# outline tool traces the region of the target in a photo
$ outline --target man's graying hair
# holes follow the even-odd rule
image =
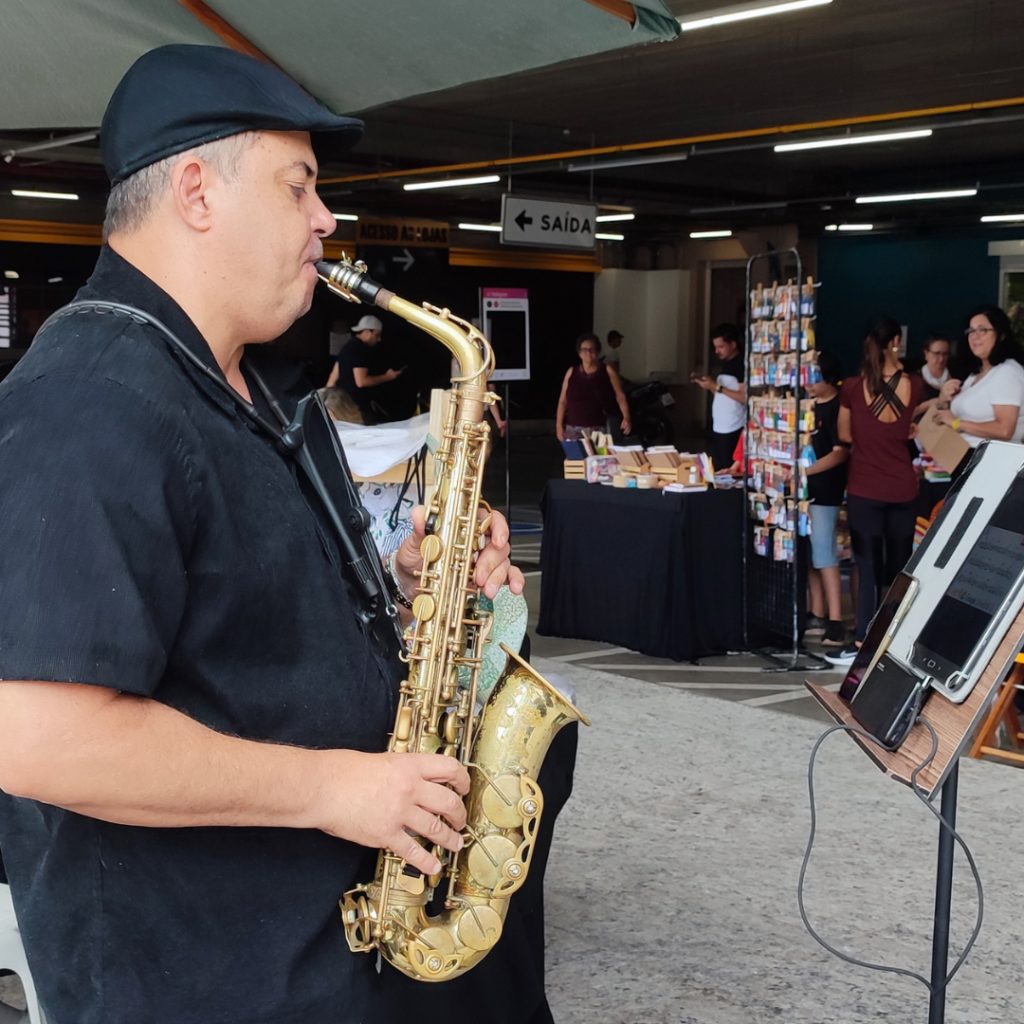
[[[142,227],[154,205],[171,184],[171,173],[175,164],[186,154],[194,154],[212,167],[229,183],[237,179],[242,155],[256,140],[259,132],[245,132],[203,144],[165,158],[143,168],[112,187],[107,202],[103,233],[104,242],[115,232],[130,234]]]

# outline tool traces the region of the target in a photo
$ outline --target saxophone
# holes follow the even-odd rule
[[[458,361],[460,374],[453,378],[435,462],[436,489],[427,509],[427,534],[421,545],[423,564],[413,608],[416,624],[407,652],[408,677],[400,686],[398,711],[388,751],[437,753],[458,758],[471,774],[463,848],[456,855],[434,846],[442,871],[427,878],[388,849],[380,851],[374,880],[345,894],[340,904],[348,944],[353,953],[377,950],[388,962],[412,979],[437,982],[457,977],[481,961],[500,938],[510,898],[526,881],[543,806],[543,796],[536,778],[554,735],[570,721],[590,722],[560,692],[506,646],[507,664],[481,712],[476,712],[476,689],[492,616],[477,609],[478,591],[473,578],[476,559],[490,525],[490,513],[480,496],[490,427],[484,421],[485,408],[497,399],[486,386],[495,361],[488,340],[469,323],[425,302],[420,307],[390,292],[366,276],[366,266],[343,257],[339,263],[318,262],[318,273],[331,291],[350,301],[367,302],[395,313],[443,343]],[[448,883],[439,914],[427,911],[436,890]]]

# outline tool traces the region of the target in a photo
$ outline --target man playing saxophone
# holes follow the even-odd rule
[[[329,113],[274,67],[216,47],[169,46],[145,54],[123,77],[104,116],[100,142],[113,185],[99,262],[79,299],[122,302],[160,321],[184,343],[184,354],[144,321],[91,309],[52,323],[0,389],[0,791],[0,844],[35,981],[51,1024],[353,1024],[378,1020],[372,1005],[375,963],[348,953],[337,903],[340,894],[372,873],[378,847],[388,847],[429,875],[440,862],[414,835],[453,853],[462,846],[468,773],[453,757],[383,752],[393,723],[400,666],[375,645],[338,566],[338,547],[281,450],[219,385],[226,384],[266,420],[277,402],[289,412],[303,392],[298,376],[265,346],[310,307],[322,244],[336,222],[317,196],[313,135],[353,145],[362,123]],[[509,564],[508,526],[496,513],[473,578],[490,597],[504,584],[521,592],[523,576]],[[411,597],[420,565],[421,528],[398,552],[393,575]]]

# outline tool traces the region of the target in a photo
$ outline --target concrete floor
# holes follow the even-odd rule
[[[557,1024],[804,1024],[926,1021],[928,994],[920,983],[847,965],[814,943],[797,916],[796,885],[808,831],[807,759],[822,724],[791,712],[799,701],[760,706],[598,671],[582,662],[534,658],[537,669],[571,681],[593,726],[581,732],[574,794],[558,822],[546,880],[549,997]],[[883,776],[849,739],[837,734],[823,747],[817,772],[819,832],[806,883],[806,906],[816,927],[838,948],[863,959],[929,972],[937,825],[908,790]],[[1024,823],[1016,810],[1024,799],[1024,773],[992,763],[965,761],[961,773],[959,825],[976,858],[988,896],[984,928],[976,948],[948,990],[947,1021],[977,1024],[1024,1021],[1024,988],[1020,983],[1021,899],[1020,870]],[[958,853],[951,943],[958,952],[974,924],[974,885]]]
[[[809,825],[806,768],[811,745],[829,720],[803,689],[803,673],[770,674],[754,655],[705,659],[699,667],[650,658],[606,644],[539,637],[533,631],[539,606],[539,512],[515,507],[514,559],[526,569],[534,663],[542,673],[572,682],[594,727],[582,730],[574,795],[559,821],[547,875],[548,993],[557,1024],[809,1024],[925,1021],[928,993],[916,982],[847,965],[817,946],[803,928],[796,906],[796,882]],[[820,755],[818,778],[819,836],[807,880],[807,911],[826,938],[851,955],[929,972],[937,826],[907,790],[884,777],[847,738],[835,735]],[[1024,989],[1017,980],[1022,933],[1019,871],[1024,825],[1016,811],[1024,799],[1024,773],[999,765],[966,760],[962,770],[959,825],[977,860],[988,895],[985,925],[976,949],[949,988],[947,1021],[968,1024],[1018,1024],[1024,1020]],[[952,942],[957,951],[972,929],[975,910],[974,887],[958,852]],[[1,1004],[23,1005],[16,980],[0,977],[0,1024],[21,1020]],[[815,675],[838,686],[840,673]]]

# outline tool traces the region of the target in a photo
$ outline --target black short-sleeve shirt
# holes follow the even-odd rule
[[[738,383],[743,383],[745,378],[745,358],[742,352],[738,352],[737,354],[722,363],[719,374],[724,375],[730,375],[736,378]]]
[[[353,612],[347,588],[329,557],[325,533],[284,455],[154,329],[117,317],[89,313],[71,316],[45,330],[0,389],[0,678],[77,682],[131,692],[163,702],[215,730],[245,738],[317,748],[384,749],[394,713],[396,667],[378,661]],[[0,793],[0,840],[29,961],[51,1024],[350,1024],[373,1019],[364,1004],[374,980],[374,958],[351,955],[344,938],[337,900],[353,884],[371,879],[376,853],[316,831],[275,828],[142,828],[114,824]],[[163,321],[212,367],[213,355],[195,326],[167,294],[107,247],[80,298],[117,300],[145,309]],[[298,375],[261,345],[246,353],[287,407],[294,404]]]
[[[373,347],[366,344],[357,337],[352,336],[339,352],[336,358],[339,373],[337,385],[350,395],[360,408],[369,404],[368,389],[356,385],[353,372],[355,368],[370,369],[372,361]]]
[[[848,462],[845,461],[832,469],[807,476],[808,496],[818,504],[826,506],[839,506],[843,502],[846,486]],[[815,404],[815,431],[812,437],[812,445],[816,458],[820,459],[830,454],[839,443],[838,427],[839,399],[837,394],[832,400]]]

